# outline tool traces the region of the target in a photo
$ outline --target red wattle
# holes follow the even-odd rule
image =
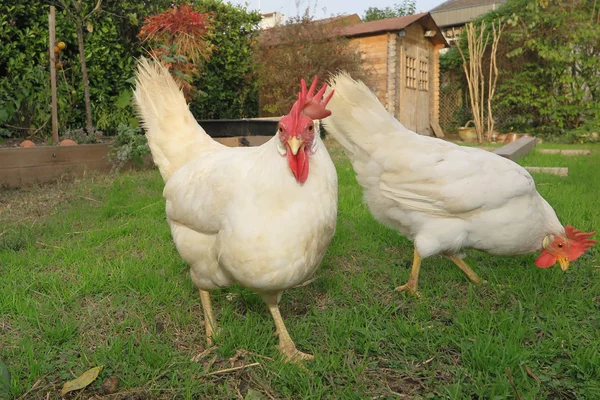
[[[536,260],[535,263],[537,267],[543,268],[547,268],[553,266],[557,261],[557,257],[545,250],[543,250]]]
[[[305,150],[305,145],[302,145],[297,154],[297,158],[299,167],[299,180],[297,176],[297,178],[300,183],[304,183],[307,179],[309,171],[309,167],[308,156]]]
[[[308,156],[305,150],[305,145],[301,146],[296,155],[293,154],[288,144],[286,144],[287,152],[287,158],[289,166],[294,176],[298,182],[303,183],[307,180],[309,169]]]

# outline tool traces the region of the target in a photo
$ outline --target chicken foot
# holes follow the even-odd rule
[[[409,279],[406,284],[396,287],[395,290],[399,292],[406,291],[412,295],[417,296],[415,297],[420,297],[420,294],[417,289],[418,283],[418,278],[422,259],[415,247],[414,252],[413,263]]]
[[[282,354],[287,362],[296,362],[313,359],[314,356],[302,352],[297,349],[295,344],[289,335],[279,310],[278,304],[281,293],[275,294],[262,294],[261,296],[265,302],[273,318],[276,329],[276,333],[279,338],[279,343],[276,347]]]
[[[218,331],[218,330],[213,312],[210,296],[210,292],[200,289],[199,291],[204,314],[204,318],[206,334],[206,340],[208,345],[211,346],[213,345],[213,337]]]
[[[449,256],[450,259],[464,272],[473,283],[480,284],[482,281],[480,277],[475,273],[465,261],[460,258],[453,256]]]

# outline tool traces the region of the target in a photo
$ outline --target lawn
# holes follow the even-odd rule
[[[200,299],[189,278],[187,266],[178,257],[165,220],[161,178],[156,170],[110,177],[92,176],[73,183],[61,182],[33,188],[0,191],[0,358],[10,369],[12,397],[27,399],[58,399],[63,383],[98,365],[105,366],[97,380],[73,398],[87,399],[101,393],[100,384],[112,374],[120,379],[119,393],[109,399],[275,399],[367,398],[534,399],[600,399],[600,253],[597,248],[580,258],[565,274],[558,268],[536,269],[533,256],[497,257],[470,251],[467,260],[487,283],[475,287],[452,262],[437,256],[424,262],[420,282],[421,299],[397,293],[393,289],[407,280],[412,258],[412,243],[374,221],[363,203],[351,166],[338,147],[331,146],[340,180],[338,230],[314,284],[285,292],[281,304],[282,315],[299,348],[315,355],[315,359],[300,366],[283,363],[279,358],[272,320],[260,297],[238,286],[213,293],[218,322],[223,330],[214,348],[205,346]],[[538,190],[554,207],[562,221],[586,230],[600,229],[600,145],[588,145],[593,155],[572,157],[532,153],[520,162],[529,166],[569,166],[569,177],[535,174]]]

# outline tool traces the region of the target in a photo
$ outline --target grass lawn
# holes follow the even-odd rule
[[[206,349],[200,299],[174,247],[164,215],[163,184],[157,170],[125,174],[116,178],[95,176],[73,183],[59,183],[28,189],[0,191],[0,356],[11,372],[12,397],[27,399],[58,399],[63,383],[98,365],[105,366],[97,381],[73,398],[88,399],[100,393],[100,384],[112,374],[120,378],[119,394],[105,397],[112,399],[275,399],[367,398],[534,399],[600,399],[600,253],[597,247],[574,263],[566,274],[558,268],[536,269],[533,255],[507,258],[470,251],[467,260],[487,283],[474,287],[453,263],[438,256],[424,261],[420,282],[420,300],[392,290],[407,280],[412,258],[412,243],[374,221],[364,204],[350,164],[337,147],[332,149],[340,180],[338,230],[314,284],[284,293],[281,312],[298,347],[316,356],[303,367],[280,362],[272,318],[258,296],[238,286],[214,292],[213,301],[222,333],[215,348]],[[562,221],[585,230],[600,229],[600,145],[588,145],[593,155],[572,157],[532,153],[520,162],[526,166],[569,166],[569,177],[535,174],[539,192],[553,205]]]

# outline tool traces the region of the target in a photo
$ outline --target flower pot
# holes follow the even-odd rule
[[[477,140],[477,136],[476,131],[474,127],[469,127],[469,124],[473,122],[471,120],[466,123],[464,127],[459,127],[458,130],[459,137],[460,137],[462,141],[467,142],[476,142]]]

